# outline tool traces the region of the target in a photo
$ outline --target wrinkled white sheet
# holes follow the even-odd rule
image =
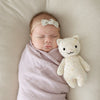
[[[61,33],[62,37],[72,36],[77,33],[80,37],[81,49],[80,55],[88,62],[91,67],[91,70],[88,75],[88,79],[84,87],[70,90],[69,99],[70,100],[100,100],[100,77],[99,79],[100,73],[100,0],[28,0],[0,0],[0,100],[16,100],[17,96],[18,88],[18,65],[20,58],[22,52],[25,45],[25,44],[29,42],[29,23],[32,17],[32,16],[41,11],[46,11],[51,13],[58,18],[59,21],[61,26]]]

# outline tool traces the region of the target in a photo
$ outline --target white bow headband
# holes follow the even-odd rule
[[[52,19],[46,20],[48,19],[42,19],[41,22],[42,25],[45,26],[49,24],[50,25],[54,25],[57,29],[59,26],[58,22]]]

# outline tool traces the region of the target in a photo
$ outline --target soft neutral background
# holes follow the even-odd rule
[[[47,11],[55,15],[59,20],[61,24],[62,33],[62,37],[72,36],[72,35],[77,33],[80,37],[81,48],[81,52],[80,55],[89,63],[91,67],[91,71],[88,75],[88,79],[85,85],[81,88],[71,89],[71,90],[68,96],[69,96],[69,100],[100,100],[100,48],[100,0],[0,0],[0,100],[16,100],[18,88],[18,81],[17,77],[18,69],[18,65],[20,58],[22,52],[24,48],[26,43],[28,43],[29,39],[29,22],[33,15],[41,11]]]

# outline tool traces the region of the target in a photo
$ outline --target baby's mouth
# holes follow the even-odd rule
[[[51,45],[47,45],[44,47],[48,48],[51,48]]]
[[[73,54],[75,52],[68,52],[70,53],[66,53],[69,54]]]

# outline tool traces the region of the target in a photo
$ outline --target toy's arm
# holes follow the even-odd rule
[[[60,76],[63,75],[64,71],[65,59],[62,59],[62,60],[57,70],[57,74]]]
[[[90,71],[90,67],[86,61],[80,56],[79,57],[80,61],[85,70],[85,71],[89,72]]]

